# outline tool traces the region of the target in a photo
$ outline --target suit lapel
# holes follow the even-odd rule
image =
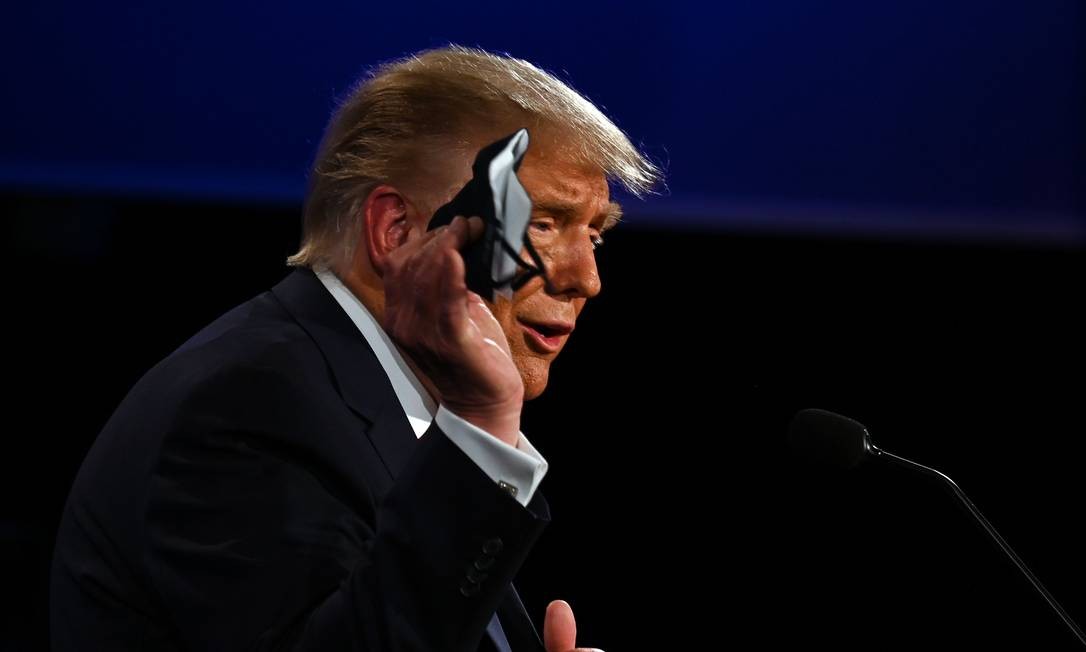
[[[390,381],[363,335],[311,270],[298,268],[272,289],[272,293],[315,342],[332,371],[341,397],[349,408],[370,424],[366,432],[391,477],[395,479],[411,455],[417,439],[404,413]],[[543,650],[542,642],[515,589],[511,584],[497,612],[512,649],[517,652]]]
[[[332,371],[341,397],[348,407],[371,425],[366,432],[391,477],[395,478],[406,463],[417,441],[391,384],[378,359],[360,331],[311,270],[299,268],[273,288],[273,294],[315,342]]]

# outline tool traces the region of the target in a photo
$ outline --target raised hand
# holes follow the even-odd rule
[[[480,236],[483,230],[482,219],[457,217],[447,226],[423,233],[414,227],[407,233],[405,242],[389,254],[384,276],[385,295],[384,328],[393,340],[408,353],[434,386],[447,409],[511,445],[516,445],[524,393],[523,381],[511,356],[505,334],[482,298],[466,288],[465,264],[460,252],[467,244]]]

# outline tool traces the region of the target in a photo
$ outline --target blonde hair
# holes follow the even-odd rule
[[[360,80],[332,116],[314,162],[304,208],[302,246],[287,262],[292,266],[325,268],[351,261],[361,228],[361,204],[379,183],[407,180],[429,151],[465,145],[468,134],[505,125],[543,127],[561,135],[562,147],[580,162],[598,167],[608,178],[639,198],[652,190],[662,172],[632,145],[628,137],[590,101],[549,73],[524,60],[451,44],[381,65]]]

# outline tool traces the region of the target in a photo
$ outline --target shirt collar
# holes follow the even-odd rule
[[[437,406],[399,351],[372,314],[335,274],[328,270],[316,271],[317,277],[359,330],[372,349],[386,374],[416,436],[421,437],[430,426],[437,411]]]

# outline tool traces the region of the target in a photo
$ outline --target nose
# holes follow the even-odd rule
[[[600,293],[602,286],[597,267],[594,248],[588,234],[578,234],[577,237],[569,237],[563,246],[554,248],[542,256],[550,283],[549,293],[574,298],[592,298]]]

